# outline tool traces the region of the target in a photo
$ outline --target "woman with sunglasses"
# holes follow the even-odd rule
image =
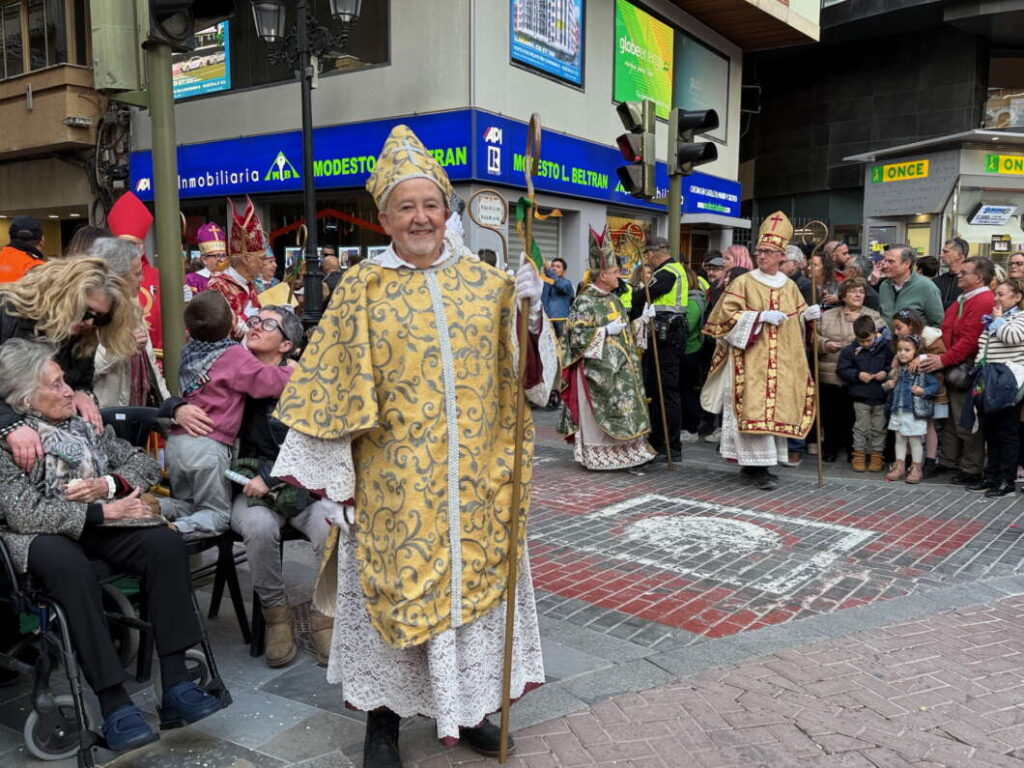
[[[55,360],[64,372],[67,384],[74,390],[73,401],[76,413],[100,432],[103,426],[99,410],[92,393],[94,374],[94,353],[101,342],[114,356],[127,358],[135,354],[136,344],[132,332],[138,321],[138,307],[126,294],[122,280],[100,259],[75,258],[50,261],[33,269],[17,282],[0,285],[0,343],[14,337],[47,342],[56,349]],[[44,454],[38,433],[26,424],[21,416],[6,404],[0,404],[0,435],[6,440],[19,467],[26,471]]]

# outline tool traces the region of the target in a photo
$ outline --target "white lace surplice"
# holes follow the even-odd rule
[[[354,539],[342,536],[338,547],[338,598],[327,681],[341,684],[346,704],[364,712],[383,706],[404,717],[420,714],[435,719],[438,738],[447,742],[459,739],[459,726],[472,727],[500,708],[506,607],[504,602],[478,620],[456,629],[443,632],[422,645],[400,650],[385,645],[370,624],[359,584]],[[513,699],[545,681],[539,629],[527,551],[523,553],[517,588],[511,693]]]

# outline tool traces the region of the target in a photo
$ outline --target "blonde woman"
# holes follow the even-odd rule
[[[67,383],[74,391],[73,399],[75,412],[100,432],[103,426],[98,407],[92,395],[94,368],[93,358],[99,343],[118,358],[130,358],[138,348],[132,332],[138,323],[138,305],[125,294],[122,280],[113,273],[101,259],[73,258],[50,261],[37,267],[18,282],[0,285],[0,343],[12,338],[21,338],[46,342],[55,348],[55,360],[64,372]],[[17,465],[27,472],[44,453],[38,434],[8,405],[0,403],[0,435],[7,441]]]

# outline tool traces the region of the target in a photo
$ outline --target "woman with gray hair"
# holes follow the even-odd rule
[[[234,500],[230,523],[233,530],[243,537],[256,595],[266,619],[265,658],[269,667],[280,667],[290,662],[296,655],[291,609],[288,605],[280,555],[281,530],[287,524],[309,539],[319,560],[329,528],[320,502],[315,501],[303,490],[290,486],[272,476],[271,471],[288,429],[273,417],[278,398],[249,398],[246,402],[235,469],[251,478]],[[248,323],[249,329],[245,344],[252,354],[268,365],[285,365],[298,351],[304,332],[303,325],[289,306],[265,306]],[[333,620],[313,609],[310,618],[318,661],[325,666],[329,655]]]
[[[102,733],[110,750],[134,749],[158,738],[124,689],[127,676],[119,661],[106,624],[100,588],[89,560],[101,560],[120,570],[142,578],[159,657],[164,692],[160,711],[161,727],[174,727],[204,718],[222,708],[220,702],[189,680],[184,652],[202,639],[192,602],[187,553],[182,538],[168,528],[141,493],[161,477],[156,463],[139,449],[116,437],[109,425],[101,434],[76,414],[72,393],[49,345],[14,338],[0,346],[0,397],[40,435],[44,456],[26,473],[18,466],[6,445],[0,444],[0,534],[19,573],[30,573],[65,611],[78,664],[98,698],[103,718]]]
[[[117,237],[102,237],[95,240],[88,251],[90,257],[104,260],[111,271],[123,280],[126,296],[136,309],[137,319],[132,332],[137,348],[136,353],[128,357],[113,355],[105,346],[99,345],[94,359],[95,369],[93,391],[101,407],[157,406],[170,395],[166,383],[156,362],[154,348],[137,299],[141,284],[143,267],[142,252],[137,244]]]

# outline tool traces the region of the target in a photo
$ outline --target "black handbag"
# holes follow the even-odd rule
[[[945,383],[947,387],[959,391],[966,391],[970,385],[973,379],[974,365],[973,361],[964,361],[944,371]]]

